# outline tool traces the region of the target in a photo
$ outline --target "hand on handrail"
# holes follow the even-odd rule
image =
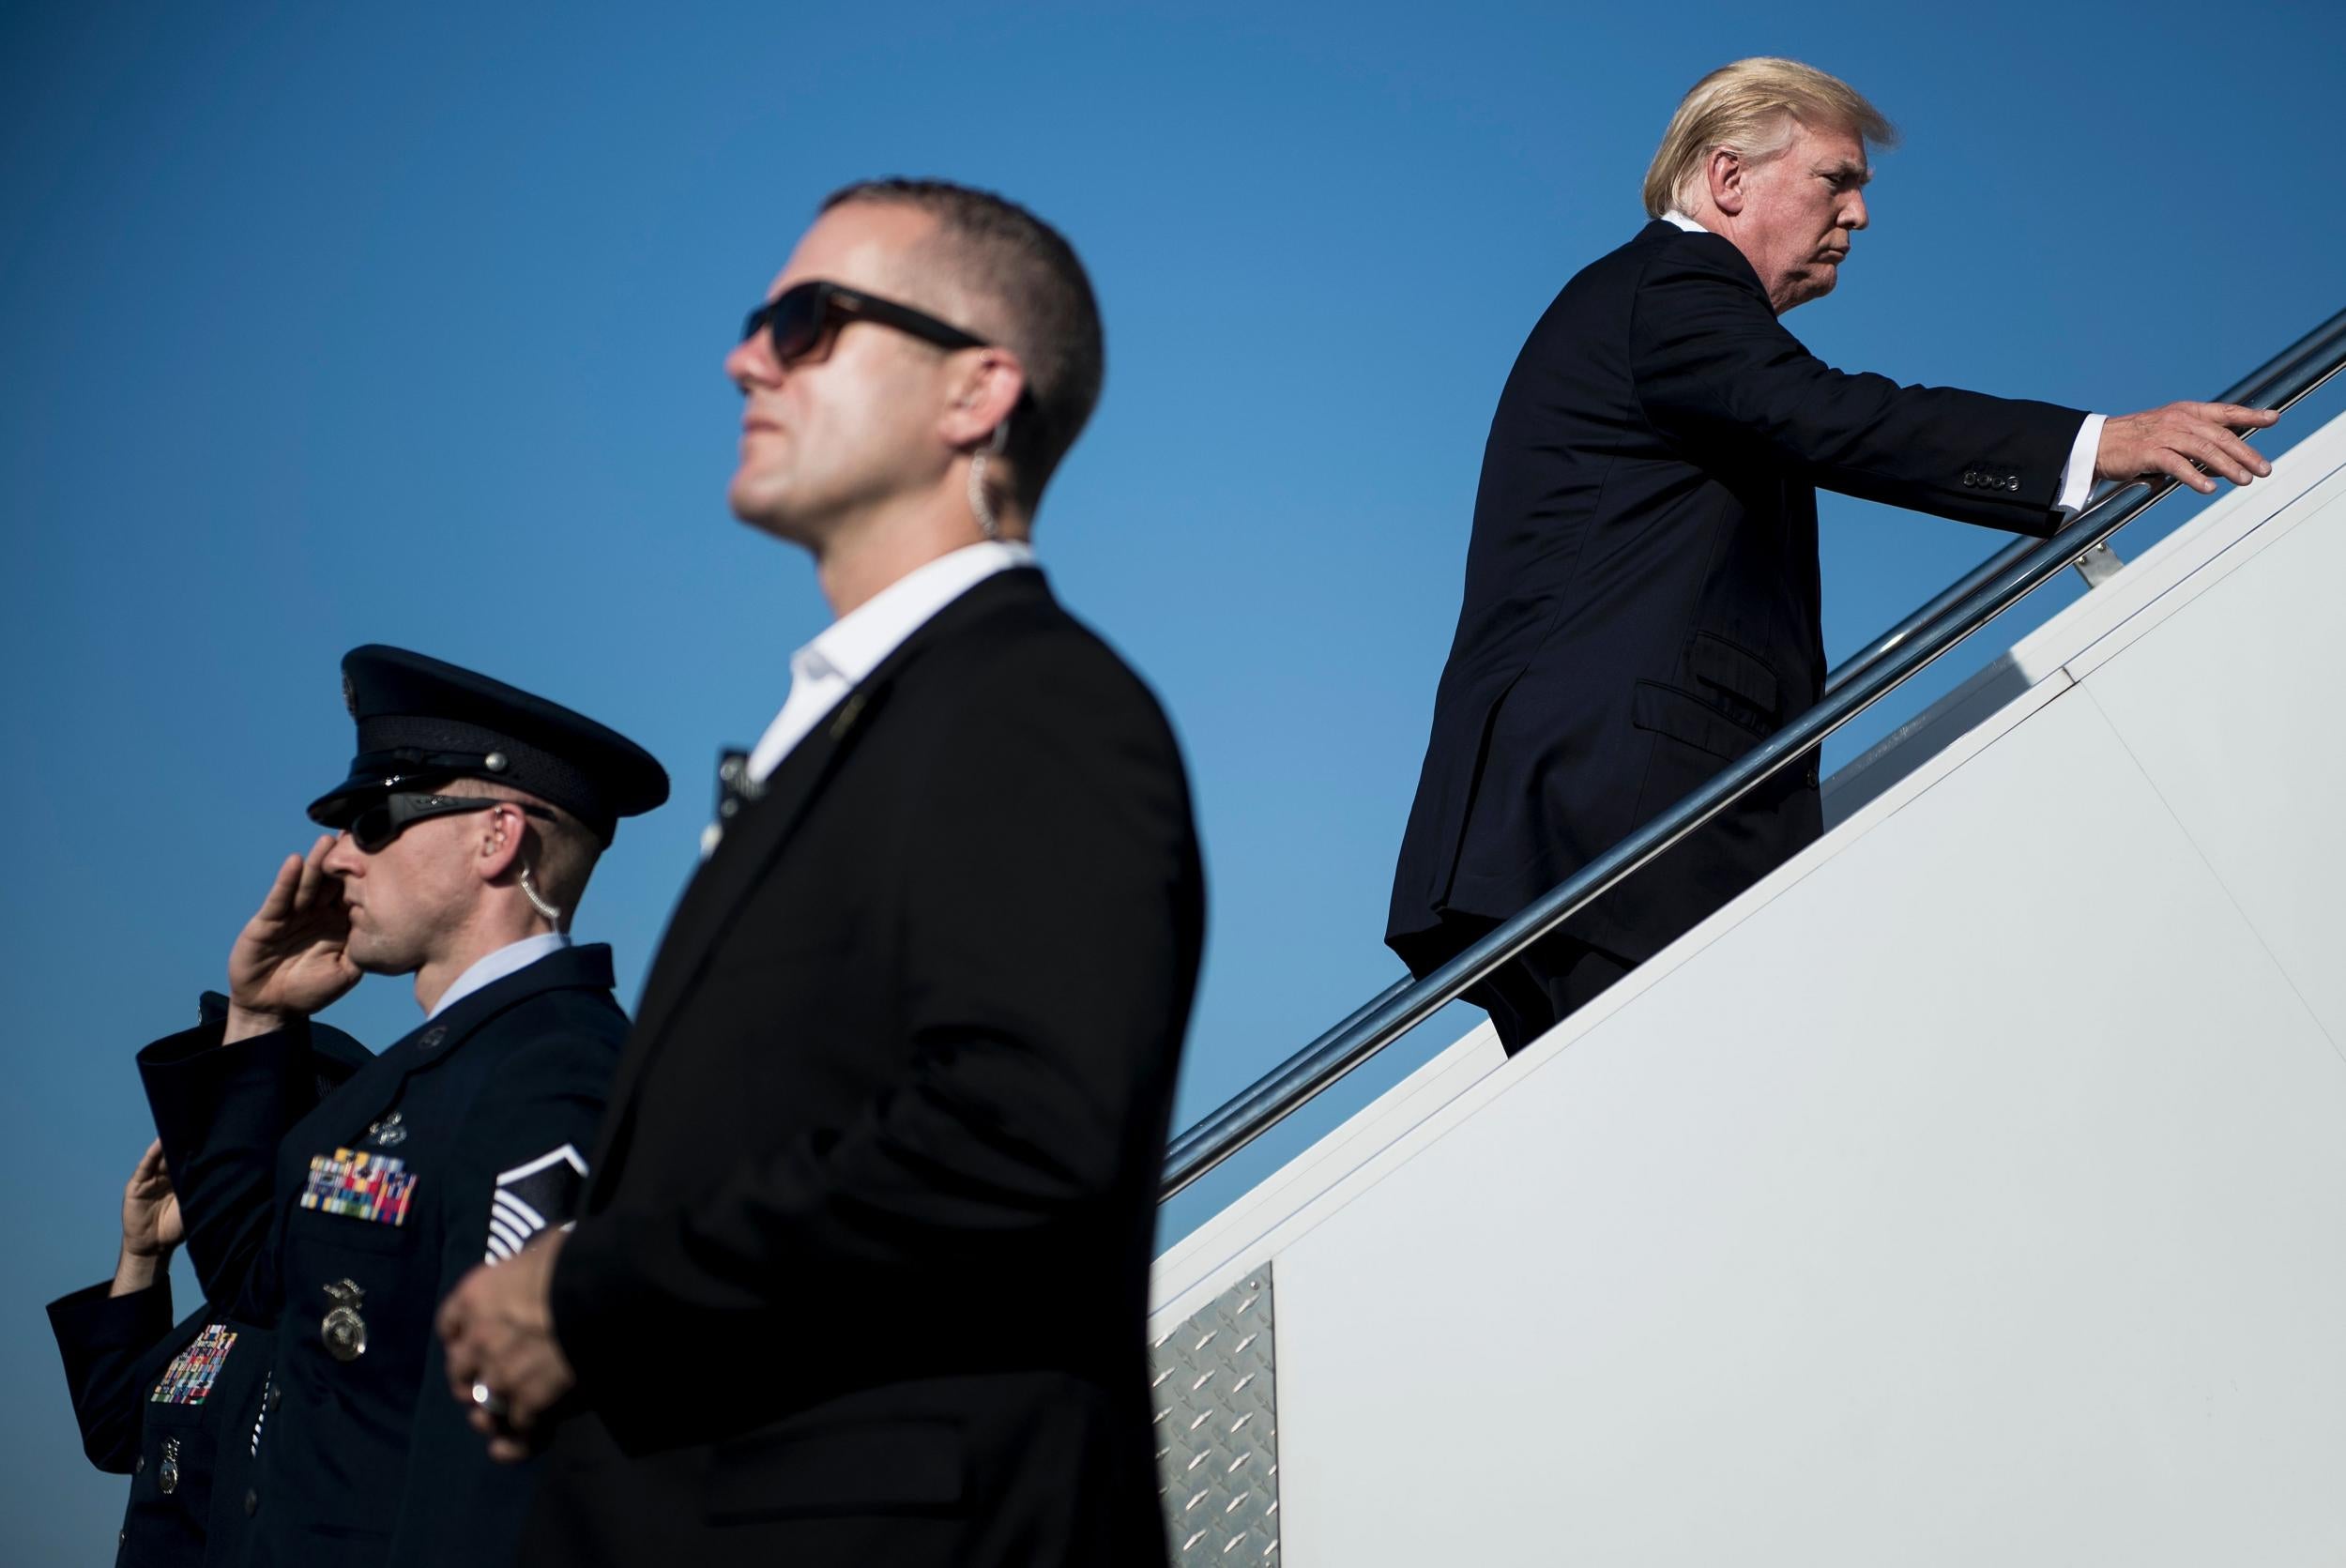
[[[2247,445],[2241,434],[2275,424],[2279,413],[2221,403],[2177,402],[2148,411],[2108,419],[2101,434],[2095,463],[2095,478],[2125,481],[2166,473],[2202,495],[2216,491],[2213,474],[2240,486],[2271,473],[2271,464]]]

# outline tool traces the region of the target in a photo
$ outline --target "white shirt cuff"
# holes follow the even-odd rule
[[[2093,489],[2099,442],[2108,416],[2089,413],[2081,423],[2058,484],[2055,510],[2071,518],[2083,510]]]

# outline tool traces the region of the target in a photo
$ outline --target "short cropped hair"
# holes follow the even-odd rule
[[[886,178],[858,182],[834,192],[821,205],[823,213],[852,202],[910,206],[937,219],[939,249],[960,284],[997,302],[1006,318],[1005,344],[1018,355],[1028,376],[1031,409],[1012,418],[1007,455],[1023,510],[1031,517],[1048,479],[1081,432],[1097,402],[1104,373],[1104,328],[1089,279],[1066,237],[1026,209],[994,193],[935,179]]]
[[[459,797],[504,799],[543,808],[549,818],[525,817],[525,864],[532,870],[534,885],[541,895],[562,913],[557,926],[567,932],[602,849],[595,834],[568,811],[526,792],[469,775],[447,779],[435,786],[434,793]],[[529,839],[536,839],[535,854],[527,853]]]
[[[1690,213],[1702,190],[1708,159],[1714,149],[1731,150],[1749,161],[1761,161],[1781,152],[1791,140],[1795,122],[1812,129],[1848,129],[1869,145],[1895,147],[1898,135],[1889,120],[1858,91],[1836,78],[1800,62],[1777,57],[1753,57],[1735,61],[1706,75],[1681,100],[1646,175],[1642,195],[1648,215],[1656,219],[1672,208]]]

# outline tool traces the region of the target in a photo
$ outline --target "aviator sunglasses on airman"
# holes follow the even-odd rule
[[[343,829],[361,851],[372,854],[388,845],[409,824],[433,817],[483,811],[509,804],[526,815],[552,822],[556,819],[551,811],[518,800],[480,797],[461,797],[396,791],[385,795],[352,816]]]
[[[742,329],[743,342],[763,330],[768,334],[777,361],[785,367],[817,351],[838,327],[860,319],[887,326],[950,350],[990,346],[986,341],[915,309],[830,282],[817,281],[793,285],[749,313]]]

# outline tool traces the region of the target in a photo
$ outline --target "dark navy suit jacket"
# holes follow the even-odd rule
[[[1569,282],[1531,332],[1504,387],[1489,435],[1470,541],[1463,604],[1395,875],[1387,939],[1424,973],[1455,914],[1501,920],[1521,909],[1815,703],[1823,684],[1815,487],[2032,535],[2050,533],[2061,474],[2084,416],[2080,411],[1839,372],[1812,357],[1776,319],[1757,274],[1729,240],[1657,221]],[[1564,927],[1565,934],[1640,962],[1818,835],[1820,813],[1814,759],[1794,766]]]
[[[610,1101],[585,1209],[553,1274],[554,1322],[587,1411],[560,1427],[523,1560],[569,1568],[594,1563],[1143,1567],[1165,1560],[1145,1357],[1146,1293],[1164,1142],[1201,944],[1202,880],[1183,767],[1158,704],[1114,653],[1059,607],[1038,571],[1015,569],[980,582],[915,632],[789,754],[689,884],[662,943]]]

